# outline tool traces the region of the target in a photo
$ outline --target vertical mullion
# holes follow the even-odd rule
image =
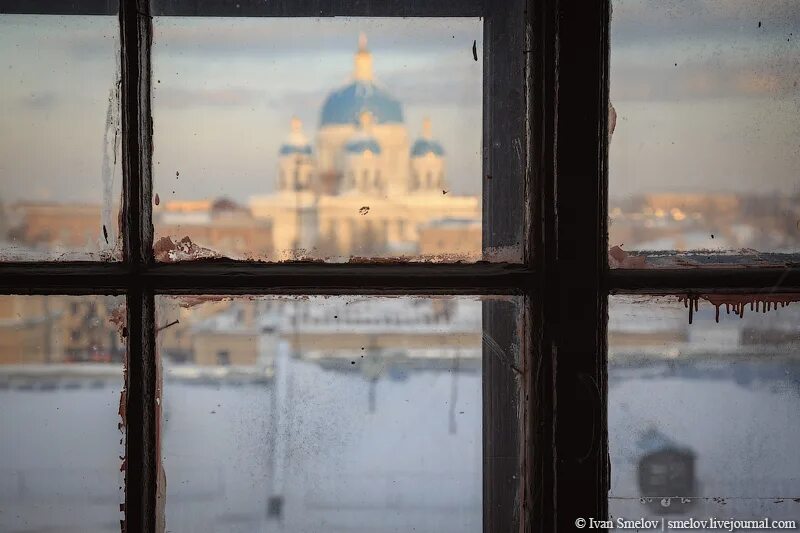
[[[557,4],[557,81],[555,147],[555,236],[557,249],[548,284],[552,288],[548,298],[551,333],[553,337],[555,389],[554,441],[555,445],[555,526],[557,530],[573,531],[577,519],[605,518],[607,514],[607,494],[609,478],[607,425],[606,334],[607,306],[604,281],[607,270],[607,180],[606,171],[608,88],[608,25],[610,14],[610,1],[559,0]]]
[[[124,192],[123,230],[125,239],[125,258],[134,273],[138,274],[148,264],[153,262],[152,242],[153,238],[151,199],[152,135],[152,121],[150,111],[150,59],[152,39],[152,20],[149,14],[150,0],[121,0],[120,4],[122,71],[123,188]]]
[[[527,47],[530,27],[526,11],[527,0],[511,0],[504,2],[485,2],[483,70],[483,239],[484,259],[491,260],[503,255],[506,261],[520,262],[525,260],[528,213],[528,138]],[[519,308],[507,302],[488,299],[483,301],[483,425],[483,530],[488,533],[504,531],[519,531],[526,518],[526,485],[524,448],[526,417],[526,396],[530,364],[529,342],[519,342],[528,331],[519,331],[519,324],[527,321],[527,312],[521,322],[517,321]]]
[[[531,165],[531,224],[528,239],[528,256],[534,275],[530,283],[528,308],[530,333],[528,334],[531,363],[529,373],[526,456],[526,474],[529,497],[526,511],[528,523],[525,531],[555,531],[556,477],[554,439],[555,393],[554,384],[555,352],[552,313],[559,296],[555,284],[557,249],[555,195],[555,145],[557,69],[557,23],[556,10],[559,0],[533,0],[528,6],[532,29],[529,49],[531,70],[530,109],[530,139],[529,150]]]
[[[128,353],[127,376],[127,420],[125,489],[126,532],[155,533],[158,513],[156,497],[159,467],[157,402],[157,375],[155,355],[155,346],[152,334],[154,330],[154,294],[138,289],[131,289],[127,295],[128,317]]]
[[[527,91],[528,32],[530,27],[526,9],[527,0],[509,0],[505,2],[486,2],[486,15],[484,24],[483,121],[483,180],[482,184],[483,238],[484,259],[491,260],[502,257],[501,261],[524,262],[526,250],[525,230],[530,218],[526,198],[529,163],[527,134],[529,125]]]
[[[523,399],[528,371],[524,361],[527,342],[518,342],[524,333],[518,325],[527,323],[526,317],[519,318],[518,314],[521,308],[512,301],[485,299],[482,304],[482,331],[483,417],[483,531],[489,533],[504,531],[519,531],[524,519],[524,483],[522,451],[524,406]]]
[[[123,215],[121,220],[125,246],[125,261],[129,272],[127,296],[127,322],[128,338],[126,414],[125,531],[151,533],[156,531],[157,516],[156,499],[159,457],[157,445],[158,423],[156,406],[157,384],[157,369],[154,344],[154,295],[144,287],[142,273],[152,259],[152,230],[150,201],[151,181],[150,52],[152,33],[149,0],[120,0],[120,13],[122,85],[122,113]]]

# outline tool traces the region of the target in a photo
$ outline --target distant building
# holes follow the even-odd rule
[[[120,324],[124,318],[124,309],[116,299],[102,296],[81,297],[54,295],[44,296],[34,295],[28,296],[9,295],[0,297],[0,365],[33,365],[59,363],[92,362],[122,362],[125,352],[125,346]]]
[[[796,222],[800,217],[800,196],[779,195],[774,193],[756,194],[710,193],[682,193],[660,192],[611,200],[609,212],[609,244],[622,245],[628,250],[718,251],[747,249],[752,251],[794,253],[800,249],[800,231]]]
[[[63,328],[56,318],[56,310],[49,308],[51,302],[42,296],[25,297],[10,295],[0,297],[0,365],[39,364],[64,361],[63,346],[56,341],[63,336]]]
[[[438,255],[461,257],[473,257],[475,250],[480,250],[482,245],[482,225],[479,220],[469,219],[453,219],[436,219],[422,225],[419,230],[419,251],[421,255],[428,257],[434,257]]]
[[[105,247],[102,219],[102,207],[98,204],[84,204],[49,202],[20,202],[9,205],[7,210],[8,226],[4,236],[17,247],[22,246],[71,249],[77,249],[87,252],[98,252]],[[111,246],[117,233],[116,226],[106,228]],[[114,213],[110,219],[116,222],[118,214]]]
[[[293,118],[289,135],[280,149],[275,194],[251,197],[249,204],[255,217],[272,220],[276,259],[299,257],[348,258],[352,256],[398,256],[425,253],[420,250],[420,228],[438,217],[481,222],[481,205],[478,197],[448,194],[444,147],[434,138],[430,121],[424,121],[419,138],[412,143],[403,115],[402,104],[374,80],[371,55],[362,34],[356,55],[353,81],[330,93],[323,106],[314,149],[304,133],[300,121]],[[480,241],[472,241],[457,252],[471,259],[480,258]]]
[[[165,236],[181,236],[188,235],[196,245],[213,250],[223,255],[240,258],[245,257],[270,257],[273,253],[273,235],[271,221],[254,218],[249,208],[240,205],[228,199],[222,198],[212,201],[173,201],[163,208],[154,208],[156,241]]]
[[[445,147],[435,138],[430,120],[422,122],[418,138],[413,139],[405,122],[402,104],[373,78],[372,54],[367,50],[366,37],[360,36],[352,81],[328,94],[320,113],[320,123],[313,148],[298,119],[293,119],[287,139],[279,149],[274,194],[252,196],[244,206],[225,199],[155,203],[153,215],[157,247],[173,260],[192,254],[190,250],[201,249],[229,257],[280,260],[296,258],[318,258],[346,260],[352,257],[384,257],[421,256],[433,258],[447,252],[451,259],[475,260],[481,257],[480,223],[482,206],[478,196],[458,196],[448,189]],[[100,251],[115,247],[118,213],[103,213],[103,206],[39,202],[10,205],[8,238],[18,251],[29,248],[31,258],[41,250]],[[170,255],[173,237],[189,252]]]
[[[689,340],[689,328],[687,312],[682,306],[655,305],[650,309],[634,302],[617,299],[608,309],[608,357],[610,362],[632,357],[655,356],[674,357],[678,354],[677,349],[685,347]]]
[[[481,304],[480,300],[384,298],[334,299],[313,305],[305,301],[279,300],[246,300],[203,304],[180,310],[180,322],[159,332],[159,352],[171,363],[185,363],[202,367],[231,367],[272,368],[279,345],[284,344],[293,356],[354,371],[372,371],[375,364],[409,367],[451,367],[455,364],[464,369],[477,369],[481,359]]]

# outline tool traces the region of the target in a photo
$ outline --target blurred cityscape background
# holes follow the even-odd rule
[[[309,258],[343,262],[354,256],[456,261],[481,259],[482,63],[473,57],[473,46],[482,54],[482,22],[477,19],[269,19],[196,19],[157,17],[154,26],[152,90],[154,130],[154,217],[156,259],[168,261],[215,255],[272,261]],[[56,104],[69,99],[84,110],[80,131],[59,132],[82,143],[63,158],[71,163],[58,171],[39,165],[40,142],[10,155],[0,196],[0,236],[6,240],[2,253],[9,259],[119,259],[119,95],[116,87],[114,19],[57,17],[73,34],[56,40],[44,33],[56,30],[48,17],[3,16],[5,50],[33,46],[67,83],[51,90],[50,122],[66,118]],[[31,99],[38,93],[37,84],[54,77],[31,71],[24,53],[7,57],[14,79],[6,81],[9,126],[49,125]],[[79,165],[82,169],[66,189],[63,175]],[[66,40],[66,60],[78,69],[66,69],[58,63]],[[81,75],[97,78],[98,85],[87,89]],[[23,169],[35,186],[15,181]],[[51,144],[65,144],[53,135]],[[87,55],[87,46],[99,48]]]
[[[520,302],[508,299],[377,297],[224,297],[159,297],[157,344],[162,366],[162,456],[167,480],[166,513],[168,531],[336,531],[481,530],[482,358],[495,356],[493,350],[484,351],[482,307],[500,304],[508,321],[517,321]],[[800,432],[800,305],[794,303],[768,312],[746,309],[743,318],[722,311],[717,323],[714,307],[703,300],[689,325],[687,308],[674,298],[614,297],[609,309],[609,433],[612,469],[611,508],[613,516],[714,516],[720,518],[796,517],[800,464],[792,450]],[[118,529],[123,436],[118,428],[124,347],[120,297],[3,296],[1,302],[0,422],[4,429],[0,444],[0,509],[0,525],[4,531],[39,531],[58,526],[61,531],[110,531]],[[517,342],[503,349],[514,359]]]
[[[275,261],[302,258],[344,261],[354,256],[454,261],[482,259],[482,62],[473,60],[472,45],[482,54],[482,21],[475,19],[264,19],[156,17],[153,51],[154,213],[157,258],[167,261],[217,255]],[[799,252],[800,248],[800,94],[797,65],[799,16],[791,1],[751,2],[616,0],[611,26],[611,136],[609,170],[609,244],[628,250]],[[120,193],[117,23],[114,17],[2,16],[0,43],[9,74],[1,80],[0,229],[3,256],[10,259],[119,259],[118,220]]]
[[[380,257],[449,261],[481,259],[482,61],[474,61],[472,46],[482,55],[482,21],[469,19],[403,19],[267,20],[156,18],[153,54],[154,221],[157,260],[174,261],[215,255],[263,260]],[[517,323],[519,300],[465,298],[197,298],[158,298],[158,348],[163,371],[161,453],[165,470],[167,531],[480,531],[482,486],[482,366],[485,336],[482,312],[487,305],[504,305],[506,320]],[[800,250],[800,112],[796,32],[800,15],[792,1],[748,2],[614,0],[611,41],[610,245],[634,250],[725,250],[796,253]],[[684,304],[673,299],[612,296],[609,311],[609,432],[612,474],[610,506],[613,516],[713,516],[719,518],[796,518],[800,493],[800,458],[792,447],[800,436],[800,304],[734,317],[702,301],[690,326]],[[4,260],[118,260],[120,195],[118,30],[116,17],[0,16],[0,256]],[[124,435],[119,428],[125,349],[124,298],[101,296],[1,296],[0,315],[0,531],[119,531]]]

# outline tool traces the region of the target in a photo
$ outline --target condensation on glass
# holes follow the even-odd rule
[[[800,11],[794,1],[740,1],[614,0],[611,35],[610,98],[612,104],[611,123],[616,125],[610,142],[609,181],[609,244],[614,248],[610,260],[615,267],[656,267],[708,262],[757,262],[784,263],[800,251],[800,68]],[[695,253],[679,258],[655,252],[711,252],[705,261]]]
[[[154,17],[152,96],[154,123],[154,198],[155,256],[161,262],[218,256],[271,261],[307,259],[339,262],[357,259],[388,258],[422,261],[474,261],[482,258],[482,20],[475,18],[348,18],[314,19]]]
[[[158,331],[157,344],[163,370],[162,454],[166,478],[166,529],[177,531],[356,531],[482,531],[482,307],[491,303],[476,297],[234,297],[160,297],[157,303]],[[516,299],[502,298],[513,310],[519,303]]]
[[[117,16],[0,15],[0,201],[0,260],[11,261],[52,260],[118,260],[122,257],[118,218],[121,202],[119,25]]]
[[[121,399],[125,346],[120,329],[124,313],[124,298],[104,296],[0,296],[0,532],[50,531],[119,533],[122,518],[124,438]]]
[[[610,513],[613,517],[670,519],[714,517],[720,519],[798,519],[800,489],[800,456],[797,452],[800,429],[800,305],[788,297],[755,299],[745,296],[712,297],[688,302],[670,298],[611,296],[609,303],[608,346],[608,414],[611,469]],[[687,304],[694,305],[691,325],[688,319]]]

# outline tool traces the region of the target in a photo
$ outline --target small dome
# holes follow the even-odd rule
[[[411,157],[421,157],[429,153],[432,153],[437,156],[444,156],[444,150],[440,143],[432,140],[418,139],[413,145],[411,151]]]
[[[417,139],[412,146],[411,151],[411,157],[421,157],[431,153],[440,157],[444,155],[444,150],[442,146],[439,142],[432,139],[431,130],[431,124],[430,119],[426,118],[423,122],[423,129],[421,138]]]
[[[377,140],[371,133],[372,124],[374,119],[372,113],[366,111],[359,114],[359,130],[350,139],[345,145],[345,149],[348,153],[355,154],[360,154],[367,151],[377,154],[381,153],[381,148]]]
[[[368,151],[377,154],[381,152],[380,146],[375,138],[369,137],[371,138],[357,139],[359,140],[354,139],[348,142],[345,147],[346,151],[353,154],[358,154]]]
[[[279,153],[281,156],[294,154],[311,155],[312,151],[310,143],[302,130],[302,122],[294,116],[291,121],[291,131],[285,143],[280,148]]]
[[[284,145],[280,148],[279,155],[289,155],[296,154],[311,155],[312,150],[310,145],[302,146]]]

